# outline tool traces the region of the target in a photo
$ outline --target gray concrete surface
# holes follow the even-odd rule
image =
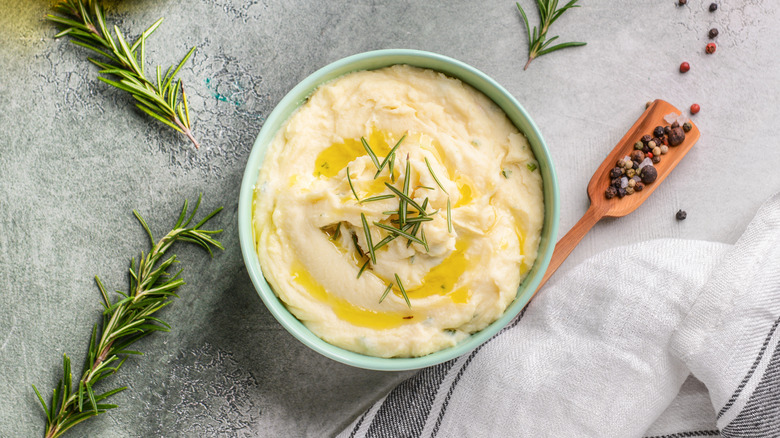
[[[494,77],[525,105],[547,140],[558,171],[562,200],[561,232],[568,230],[587,209],[586,185],[598,164],[643,110],[645,101],[661,97],[683,108],[697,101],[703,109],[695,118],[703,134],[698,144],[644,206],[628,217],[600,222],[561,268],[565,270],[600,250],[637,241],[667,237],[734,242],[763,200],[780,188],[780,157],[776,129],[780,113],[779,4],[770,0],[721,0],[717,14],[705,11],[710,1],[691,0],[679,9],[675,0],[583,1],[583,7],[563,16],[552,30],[564,40],[585,40],[589,46],[541,57],[525,72],[525,33],[512,1],[414,1],[146,0],[109,2],[109,18],[134,36],[161,15],[167,18],[148,46],[149,62],[169,65],[194,44],[199,50],[180,75],[187,84],[200,151],[134,109],[129,97],[95,80],[96,69],[85,60],[86,51],[53,37],[55,30],[41,19],[51,1],[0,0],[0,167],[0,424],[0,437],[42,436],[44,421],[30,384],[49,392],[59,376],[63,351],[81,363],[89,330],[100,312],[99,296],[92,279],[97,273],[111,289],[125,289],[127,260],[146,247],[145,236],[130,212],[134,207],[145,215],[159,235],[173,223],[182,199],[204,194],[206,208],[226,207],[214,224],[223,227],[226,249],[212,260],[193,248],[178,248],[187,285],[163,317],[173,325],[173,333],[150,337],[139,346],[147,356],[130,359],[113,383],[131,388],[114,399],[121,407],[74,429],[70,436],[150,437],[155,436],[327,436],[336,433],[370,403],[409,374],[372,372],[343,366],[312,353],[279,326],[255,294],[242,262],[236,230],[237,196],[245,159],[265,118],[288,90],[315,69],[349,54],[380,48],[413,48],[437,52],[465,61]],[[705,56],[706,32],[713,25],[720,29],[717,54]],[[693,66],[685,76],[676,71],[682,60]],[[688,220],[676,222],[674,212],[687,209]]]

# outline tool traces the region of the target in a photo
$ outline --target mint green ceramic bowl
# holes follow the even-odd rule
[[[240,191],[238,218],[240,243],[246,267],[257,292],[274,317],[295,337],[312,349],[336,361],[364,369],[395,371],[417,369],[441,363],[469,352],[489,339],[518,315],[532,297],[550,261],[557,235],[559,216],[559,191],[553,163],[541,134],[528,114],[514,97],[486,74],[462,62],[434,53],[413,50],[393,49],[361,53],[339,60],[320,69],[303,80],[284,97],[265,122],[252,148],[244,174]],[[537,260],[518,290],[517,297],[502,317],[456,346],[421,357],[411,358],[378,358],[355,353],[327,343],[314,334],[292,315],[274,293],[265,279],[255,250],[252,225],[253,191],[266,150],[277,132],[287,119],[312,93],[319,85],[353,71],[376,69],[397,64],[405,64],[435,70],[459,79],[485,94],[501,107],[511,120],[526,136],[538,161],[544,185],[545,218]]]

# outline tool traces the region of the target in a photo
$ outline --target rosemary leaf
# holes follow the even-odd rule
[[[427,215],[424,209],[411,198],[393,186],[387,183],[384,184],[394,193],[401,198],[407,203],[417,210],[421,215]]]
[[[391,282],[386,288],[381,297],[379,301],[379,303],[382,303],[383,301],[387,296],[391,290],[393,285]]]
[[[361,278],[360,277],[369,264],[369,260],[366,260],[365,262],[360,269],[357,275],[357,278]]]
[[[364,213],[361,213],[361,218],[364,231],[367,244],[372,262],[376,265],[376,257],[374,249],[371,235],[367,220]]]
[[[379,223],[380,222],[373,222],[374,225],[385,230],[389,232],[406,238],[423,245],[423,241],[416,237],[408,233],[402,229],[395,228],[391,226]]]
[[[445,193],[446,194],[448,194],[439,180],[435,174],[426,156],[425,158],[425,162],[432,177],[437,184]]]
[[[362,202],[361,201],[358,196],[355,189],[351,179],[350,174],[349,167],[347,166],[346,170],[346,174],[349,185],[352,192],[354,196],[358,203]]]
[[[386,194],[388,195],[381,195],[363,199],[364,200],[360,201],[362,203],[378,201],[388,199],[394,198],[396,196],[394,195]]]
[[[377,168],[379,171],[380,165],[380,164],[376,155],[364,137],[361,137],[361,142],[364,148],[368,154],[374,164]]]
[[[411,304],[408,296],[405,289],[402,284],[400,278],[397,273],[394,275],[398,286],[409,308],[411,309]]]
[[[407,156],[405,173],[404,178],[403,194],[406,196],[402,197],[399,202],[399,217],[402,225],[406,223],[407,213],[407,203],[404,199],[409,199],[409,189],[411,177],[411,173],[409,157]]]

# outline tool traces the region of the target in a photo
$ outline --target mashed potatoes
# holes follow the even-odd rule
[[[454,345],[499,318],[515,297],[519,285],[536,258],[543,219],[542,179],[527,140],[490,99],[460,81],[430,70],[398,65],[378,70],[351,73],[321,86],[290,118],[276,136],[267,153],[257,184],[253,221],[257,250],[265,278],[289,310],[313,332],[330,343],[355,352],[382,357],[420,356]]]

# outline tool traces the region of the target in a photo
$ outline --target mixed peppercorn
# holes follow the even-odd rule
[[[610,199],[616,197],[621,198],[643,190],[647,184],[651,184],[657,180],[658,172],[654,165],[660,163],[663,155],[667,154],[670,146],[679,146],[685,140],[685,133],[692,129],[691,122],[685,121],[681,127],[678,121],[673,121],[671,125],[655,127],[651,134],[644,135],[635,143],[633,151],[628,155],[617,161],[616,166],[609,172],[610,185],[605,192],[605,198]]]

